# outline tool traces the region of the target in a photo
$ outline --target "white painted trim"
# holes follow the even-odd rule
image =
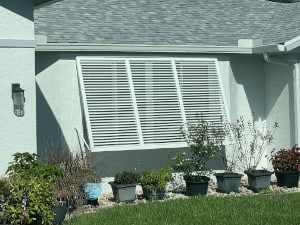
[[[125,59],[126,70],[127,74],[130,91],[132,103],[133,108],[134,112],[137,129],[139,141],[140,145],[143,146],[144,144],[144,142],[142,130],[140,121],[138,109],[136,99],[134,85],[132,77],[132,75],[129,60],[130,59]]]
[[[178,77],[178,74],[176,68],[175,60],[173,59],[171,60],[173,73],[174,77],[173,75],[175,82],[176,89],[177,91],[177,95],[179,102],[180,107],[181,115],[183,122],[183,124],[186,124],[187,122],[185,111],[184,104],[181,91],[180,85]]]
[[[297,37],[292,39],[286,42],[285,42],[284,46],[285,44],[285,49],[286,51],[290,51],[300,46],[300,36]]]
[[[36,48],[36,44],[35,40],[31,40],[15,39],[0,39],[0,48]]]
[[[141,150],[162,149],[171,148],[169,149],[180,148],[188,147],[187,143],[185,142],[175,142],[173,143],[154,144],[146,144],[142,146],[132,145],[120,145],[114,146],[100,147],[96,147],[92,149],[92,152],[102,152],[109,151],[107,152],[116,151],[122,151]]]
[[[89,146],[90,144],[89,148],[92,149],[94,148],[94,145],[92,136],[91,123],[88,115],[89,113],[87,106],[87,99],[85,93],[85,91],[83,90],[80,90],[81,96],[81,105],[83,108],[84,113],[85,115],[84,119],[86,120],[86,125],[88,132]],[[77,75],[78,75],[79,85],[80,83],[79,88],[82,89],[83,86],[84,88],[84,85],[81,66],[80,61],[81,57],[76,57]]]
[[[294,105],[295,123],[295,144],[300,144],[300,105],[299,100],[300,102],[300,69],[299,62],[294,64],[293,85],[294,83]]]
[[[36,50],[38,52],[49,52],[53,51],[64,52],[131,52],[154,53],[225,53],[248,54],[256,54],[266,52],[280,52],[277,44],[264,46],[252,47],[224,46],[212,46],[190,45],[143,45],[121,44],[101,44],[67,43],[38,43]]]

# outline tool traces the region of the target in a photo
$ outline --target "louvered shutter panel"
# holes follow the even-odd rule
[[[173,58],[112,58],[90,57],[77,57],[78,74],[80,79],[81,92],[85,110],[89,139],[93,151],[106,151],[182,147],[187,146],[180,133],[180,126],[187,122],[195,122],[197,112],[201,113],[205,119],[221,125],[221,118],[226,119],[225,107],[217,67],[217,59]]]
[[[174,79],[174,74],[172,68],[171,60],[148,60],[143,59],[139,60],[130,60],[130,66],[135,92],[136,99],[140,120],[143,137],[145,144],[165,143],[178,142],[183,141],[179,131],[179,129],[183,122],[179,104],[179,101],[176,86]]]
[[[201,59],[199,60],[175,60],[176,68],[181,89],[182,98],[184,105],[187,122],[195,122],[197,113],[202,115],[205,120],[212,122],[216,125],[221,125],[222,120],[226,119],[225,109],[224,104],[223,97],[218,75],[217,70],[216,60],[212,59]]]
[[[90,123],[91,140],[94,148],[98,148],[112,146],[117,146],[139,144],[137,129],[130,92],[130,88],[128,82],[127,72],[124,60],[112,60],[90,59],[82,59],[78,61],[80,63],[83,86],[87,108],[88,119]]]

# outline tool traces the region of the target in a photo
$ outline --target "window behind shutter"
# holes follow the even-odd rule
[[[87,125],[90,144],[93,151],[106,151],[182,147],[187,146],[180,134],[180,126],[187,122],[194,122],[196,113],[201,113],[204,118],[217,124],[221,124],[221,117],[226,117],[221,86],[217,69],[217,59],[197,58],[130,58],[76,57],[82,97]]]

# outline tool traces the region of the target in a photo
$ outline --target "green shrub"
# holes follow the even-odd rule
[[[7,184],[9,191],[5,199],[4,208],[5,206],[4,215],[7,222],[14,224],[30,224],[34,223],[43,224],[52,224],[53,218],[53,214],[52,209],[56,204],[55,186],[57,178],[63,175],[63,171],[57,167],[53,165],[42,164],[38,155],[25,152],[27,153],[18,153],[14,154],[14,161],[10,163],[6,173],[8,175]]]
[[[165,167],[158,171],[145,171],[140,174],[140,178],[139,180],[144,190],[163,189],[165,189],[165,187],[168,181],[170,181],[172,178],[172,171],[170,167]]]
[[[0,224],[3,224],[4,222],[4,206],[5,200],[7,197],[9,193],[9,188],[7,178],[3,177],[4,178],[0,178]]]
[[[114,180],[115,184],[125,184],[123,185],[130,184],[134,184],[138,182],[139,176],[137,173],[129,171],[123,171],[119,173],[118,172],[115,176],[115,179]]]

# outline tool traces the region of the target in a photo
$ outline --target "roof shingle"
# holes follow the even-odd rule
[[[180,45],[236,46],[240,38],[262,38],[265,45],[287,41],[300,35],[300,3],[286,4],[275,3],[263,0],[150,0],[64,0],[64,1],[35,10],[35,24],[36,34],[43,34],[48,36],[48,42],[66,43],[70,42],[75,43],[122,44]]]

